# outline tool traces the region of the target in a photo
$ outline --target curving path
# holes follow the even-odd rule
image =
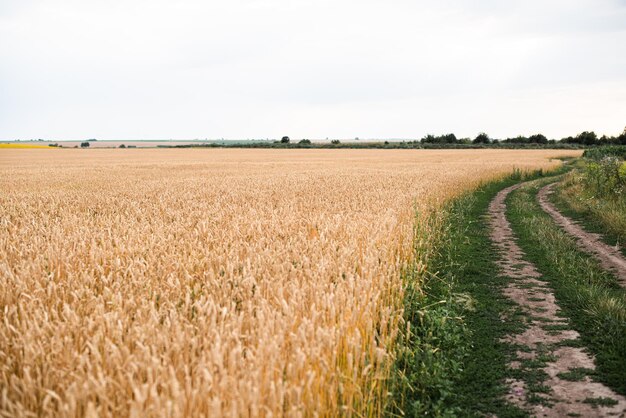
[[[583,229],[571,219],[561,214],[549,200],[549,196],[554,192],[554,186],[558,183],[552,183],[541,188],[538,194],[539,203],[544,211],[548,213],[553,218],[555,222],[576,239],[579,245],[580,249],[596,257],[602,266],[616,275],[622,286],[626,286],[626,259],[618,249],[608,245],[601,240],[601,235],[587,232]]]
[[[510,224],[506,218],[506,197],[523,184],[519,184],[500,191],[489,206],[489,211],[491,230],[491,239],[500,254],[499,265],[502,275],[513,279],[505,289],[504,294],[515,302],[532,318],[524,332],[520,334],[508,336],[507,341],[527,348],[516,352],[516,358],[509,364],[512,369],[524,369],[524,360],[533,360],[549,352],[550,356],[543,369],[547,376],[544,384],[550,388],[550,393],[541,394],[542,403],[531,403],[526,381],[510,379],[507,382],[510,388],[507,400],[535,416],[553,417],[572,416],[597,417],[610,416],[624,416],[626,409],[626,399],[605,386],[586,377],[581,381],[571,381],[560,379],[559,374],[578,368],[594,369],[595,365],[592,357],[579,347],[571,347],[559,344],[565,341],[578,339],[579,334],[568,326],[568,321],[559,314],[560,310],[556,302],[553,292],[541,278],[541,274],[532,263],[525,260],[525,254],[518,245]],[[583,401],[589,398],[611,398],[617,401],[616,405],[595,407]]]

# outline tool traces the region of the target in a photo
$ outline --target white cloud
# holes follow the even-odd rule
[[[497,137],[543,132],[552,137],[563,137],[587,128],[612,135],[622,130],[626,113],[626,4],[622,1],[479,1],[471,3],[462,1],[286,0],[177,1],[155,0],[4,0],[0,6],[0,138],[80,139],[85,137],[114,138],[277,137],[287,134],[293,137],[420,137],[426,133],[453,132],[462,137],[484,130]]]

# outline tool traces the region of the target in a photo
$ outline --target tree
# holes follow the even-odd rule
[[[542,134],[534,134],[536,135],[532,135],[528,138],[528,142],[533,143],[543,144],[547,144],[548,143],[548,139]]]
[[[126,148],[125,144],[122,144],[118,147],[121,148]]]
[[[459,142],[454,133],[452,133],[436,136],[429,134],[422,138],[421,141],[423,143],[427,143],[448,144],[455,143]]]
[[[606,145],[615,144],[619,144],[619,141],[617,137],[602,135],[602,137],[598,138],[598,139],[597,143],[600,145]]]
[[[86,148],[90,147],[90,143],[86,141],[85,142],[81,142],[80,146],[82,147],[80,148]]]
[[[448,133],[450,134],[443,135],[439,138],[442,138],[444,143],[455,143],[459,142],[457,138],[454,133]]]
[[[434,143],[436,142],[436,138],[434,135],[430,134],[427,135],[421,139],[421,143]]]
[[[478,135],[473,141],[474,144],[478,144],[483,143],[487,144],[490,143],[490,139],[488,135],[486,133],[482,132],[478,134]]]
[[[581,133],[576,137],[577,142],[582,144],[589,145],[593,145],[597,143],[597,135],[592,131],[585,131]]]
[[[336,139],[335,140],[331,140],[331,144],[336,145],[340,144],[340,140]]]
[[[288,136],[284,136],[282,137],[280,142],[284,144],[286,144],[290,142],[290,138]]]
[[[617,142],[622,145],[626,145],[626,127],[625,127],[622,133],[617,138]]]

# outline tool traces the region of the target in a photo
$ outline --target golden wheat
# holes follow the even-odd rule
[[[54,149],[57,147],[51,147],[44,145],[29,144],[19,143],[0,143],[0,149]]]
[[[186,150],[66,150],[52,153],[34,150],[1,150],[0,155],[0,412],[1,416],[241,416],[380,415],[383,411],[395,339],[402,316],[402,266],[411,261],[415,213],[423,213],[480,182],[513,170],[556,167],[548,158],[573,154],[561,151],[293,150]]]

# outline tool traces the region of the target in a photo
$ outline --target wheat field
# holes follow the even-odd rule
[[[42,145],[23,143],[0,143],[0,149],[54,149],[54,147],[50,147],[46,145]]]
[[[532,150],[230,150],[226,149],[136,150],[4,150],[0,150],[0,415],[7,417],[46,416],[195,416],[381,416],[385,406],[396,338],[402,323],[402,269],[415,261],[413,227],[448,199],[513,169],[552,169],[561,163],[551,158],[580,154],[576,151]]]

